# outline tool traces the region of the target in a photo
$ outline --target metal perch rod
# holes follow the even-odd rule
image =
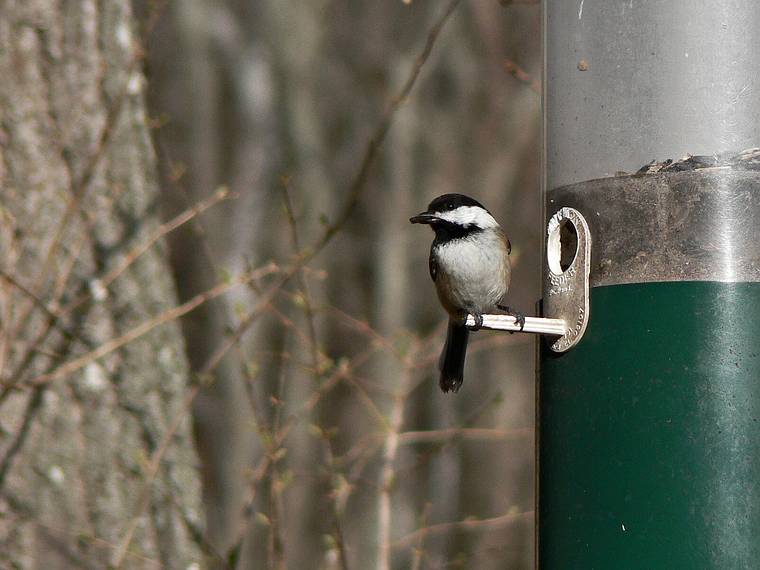
[[[525,317],[525,327],[520,331],[520,325],[516,323],[516,318],[511,315],[492,314],[488,315],[482,315],[483,319],[482,329],[501,330],[516,332],[521,332],[562,336],[566,333],[566,325],[564,320],[547,318],[531,317]],[[472,315],[468,315],[465,323],[469,326],[475,326],[475,320]]]

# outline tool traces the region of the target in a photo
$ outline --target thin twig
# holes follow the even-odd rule
[[[303,270],[298,272],[298,284],[302,292],[304,309],[310,346],[310,352],[314,373],[314,380],[318,383],[320,377],[319,354],[314,310],[312,304],[311,294],[308,283],[303,274]],[[291,232],[292,243],[296,253],[301,250],[300,238],[293,206],[289,191],[288,180],[283,178],[282,183],[282,189],[287,219]]]
[[[64,297],[69,280],[74,273],[75,268],[80,259],[81,254],[92,238],[95,216],[83,216],[82,225],[78,241],[74,245],[70,247],[68,258],[62,262],[62,269],[59,273],[53,285],[51,298],[53,307],[58,308],[60,302]]]
[[[308,333],[304,334],[300,327],[296,323],[273,304],[267,308],[268,312],[279,320],[279,323],[286,329],[290,331],[299,342],[299,346],[303,347],[307,351],[311,352],[311,342]],[[269,354],[273,356],[290,359],[298,364],[310,372],[314,372],[313,357],[310,357],[309,362],[303,362],[282,351],[278,352],[272,351],[258,350],[257,354]],[[245,362],[245,357],[240,350],[240,346],[237,345],[241,360]],[[327,357],[322,354],[323,359]]]
[[[199,202],[180,213],[170,220],[159,225],[154,232],[126,253],[121,263],[97,281],[101,290],[107,291],[111,284],[131,266],[157,242],[183,225],[189,222],[212,207],[227,199],[236,197],[225,187],[221,187],[207,199]],[[88,301],[93,297],[93,293],[90,291],[69,302],[58,311],[59,318],[66,315]]]
[[[62,364],[50,372],[38,376],[30,380],[29,384],[37,386],[47,384],[55,380],[68,375],[82,368],[91,362],[100,358],[145,335],[158,326],[178,318],[190,312],[199,306],[225,293],[230,289],[234,287],[275,272],[277,268],[273,263],[252,272],[247,273],[228,282],[220,284],[213,288],[195,296],[186,302],[180,305],[167,310],[145,321],[122,335],[99,346],[95,349],[79,357]]]
[[[383,451],[383,462],[380,474],[380,490],[378,502],[378,546],[379,550],[377,570],[390,570],[390,555],[391,515],[391,493],[394,480],[395,470],[394,466],[399,442],[398,436],[403,419],[404,405],[405,401],[402,395],[398,394],[394,399],[390,417],[390,426],[388,430]]]
[[[314,385],[318,387],[322,376],[319,356],[320,352],[311,294],[308,284],[302,270],[298,275],[299,287],[302,291],[304,312],[307,324],[309,346],[312,364]],[[332,488],[327,495],[328,507],[332,520],[333,536],[338,555],[341,570],[348,570],[348,564],[345,543],[340,521],[340,516],[337,501],[337,492]],[[284,178],[282,185],[287,217],[294,249],[297,252],[301,250],[300,238],[295,213],[289,191],[288,180]],[[328,484],[332,487],[332,482],[335,472],[332,449],[329,437],[325,436],[324,440]]]
[[[269,539],[268,543],[269,567],[273,570],[286,570],[285,551],[282,535],[282,517],[281,484],[279,478],[278,461],[280,457],[281,446],[272,438],[267,454],[271,456],[271,464],[268,489],[269,517]],[[270,398],[275,407],[271,430],[272,433],[277,433],[281,423],[285,385],[285,367],[281,359],[279,365],[279,375],[275,394]]]
[[[143,484],[138,495],[137,506],[134,515],[127,524],[126,528],[111,557],[110,568],[120,568],[128,552],[131,541],[140,521],[141,515],[147,507],[150,499],[150,491],[154,480],[157,475],[161,460],[173,441],[173,437],[185,417],[184,413],[177,413],[165,432],[172,437],[164,437],[153,454],[150,461],[145,470],[145,476]],[[189,410],[202,384],[196,383],[186,394],[179,410]]]
[[[207,537],[203,526],[190,518],[182,505],[178,504],[178,499],[173,492],[170,497],[172,507],[179,518],[191,539],[198,547],[204,555],[212,559],[217,568],[226,569],[228,560],[223,557],[210,542]]]
[[[391,422],[383,414],[374,402],[360,382],[350,375],[346,375],[344,379],[355,391],[359,400],[364,406],[370,414],[377,422],[381,428],[386,429],[390,428]],[[395,400],[395,392],[391,395],[393,395]]]
[[[257,494],[257,485],[268,475],[272,465],[273,458],[271,454],[267,453],[261,457],[259,463],[253,471],[253,475],[250,479],[250,492],[244,503],[244,506],[242,510],[244,523],[248,522],[255,512],[254,504]],[[248,524],[241,524],[237,532],[236,539],[232,542],[227,554],[227,560],[237,561],[230,570],[236,570],[240,561],[240,552],[242,548],[244,540],[248,533]]]
[[[27,404],[24,411],[21,424],[12,442],[7,448],[4,456],[0,462],[0,496],[4,493],[3,488],[6,478],[12,467],[15,456],[20,453],[27,439],[31,429],[33,421],[42,408],[43,403],[43,396],[47,387],[43,385],[33,387],[27,401]],[[63,337],[60,341],[54,352],[63,354],[68,352],[72,342],[71,337]],[[3,397],[7,396],[11,391],[7,388],[3,393]],[[46,369],[49,371],[53,365]]]
[[[441,16],[429,30],[425,44],[420,54],[416,59],[410,74],[398,94],[392,99],[372,137],[369,142],[365,155],[358,172],[349,189],[348,197],[342,212],[333,224],[328,227],[322,238],[313,249],[318,251],[326,244],[349,219],[358,202],[359,198],[368,178],[370,169],[393,121],[394,116],[409,96],[421,72],[431,53],[437,39],[450,16],[462,0],[452,0]]]
[[[427,533],[425,529],[432,505],[429,501],[425,506],[421,519],[422,529],[424,532],[420,532],[418,538],[417,543],[413,551],[413,557],[411,570],[420,570],[423,556],[424,554],[424,541],[427,535]]]
[[[338,494],[339,490],[335,488],[333,481],[336,472],[335,467],[335,459],[329,434],[323,431],[322,435],[322,439],[325,452],[325,462],[327,466],[326,475],[329,491],[328,496],[329,502],[328,504],[332,521],[333,535],[335,541],[335,545],[341,570],[349,570],[347,554],[345,544],[345,540],[340,522],[340,515],[338,505]]]
[[[377,541],[379,550],[377,560],[377,570],[391,570],[391,533],[392,525],[391,494],[396,475],[395,468],[395,463],[399,445],[399,436],[403,422],[405,406],[407,398],[408,386],[411,382],[412,370],[408,363],[414,361],[417,346],[413,346],[409,353],[408,361],[405,365],[398,381],[387,423],[386,439],[383,446],[382,461],[379,478],[378,515],[378,530]]]
[[[133,264],[160,239],[205,211],[215,205],[231,196],[226,189],[221,188],[207,200],[198,203],[192,207],[182,212],[169,221],[160,225],[153,233],[129,252],[122,263],[100,280],[98,284],[101,291],[107,291],[111,284],[129,267]],[[77,309],[93,298],[94,291],[91,289],[68,303],[55,312],[46,311],[47,318],[35,340],[29,345],[36,348],[45,342],[54,326],[71,335],[72,333],[59,324],[60,319]],[[32,361],[34,354],[33,350],[29,349],[20,357],[20,363],[9,377],[4,379],[6,387],[0,394],[0,402],[6,397],[8,392],[8,387],[12,387],[18,380]],[[63,294],[62,286],[60,292],[55,295],[53,303],[57,304]]]
[[[13,511],[14,519],[8,522],[18,528],[25,524],[33,526],[45,543],[48,541],[58,549],[58,553],[64,555],[70,563],[67,567],[80,568],[93,568],[87,563],[93,560],[86,560],[82,557],[84,552],[81,548],[82,543],[95,547],[99,550],[114,548],[114,544],[94,534],[90,528],[77,528],[72,526],[71,521],[62,522],[60,526],[41,521],[37,511],[33,511],[30,505],[22,501],[18,496],[6,491],[1,495],[2,501]],[[160,570],[164,568],[161,562],[137,552],[130,552],[126,555],[140,568],[146,570],[150,567]]]
[[[165,236],[217,204],[233,196],[226,187],[221,187],[209,198],[196,204],[190,208],[182,212],[169,221],[162,224],[148,237],[129,252],[118,266],[113,269],[101,279],[102,286],[106,288],[115,280],[142,255],[151,248],[154,244]]]
[[[282,518],[281,484],[278,478],[278,472],[275,461],[272,465],[272,469],[270,470],[268,492],[269,490],[269,514],[268,518],[270,532],[268,544],[269,568],[276,570],[285,570],[286,564],[284,546],[281,532]]]
[[[158,241],[166,235],[193,219],[213,206],[232,196],[226,188],[220,188],[209,198],[180,213],[171,220],[160,225],[153,233],[127,253],[123,261],[99,281],[97,285],[101,291],[106,291],[115,280],[134,263]],[[58,328],[68,336],[74,335],[59,323],[60,319],[80,307],[93,298],[94,293],[92,289],[68,303],[55,312],[49,310],[45,311],[48,316],[39,333],[30,346],[36,347],[44,343],[54,326]],[[32,361],[34,354],[33,349],[29,349],[20,357],[20,363],[9,377],[5,379],[5,387],[0,394],[0,402],[4,399]],[[54,304],[58,302],[63,293],[62,288],[60,293],[54,297]]]
[[[0,278],[6,281],[30,298],[34,303],[47,317],[46,326],[42,328],[47,334],[53,326],[59,330],[67,339],[72,340],[76,339],[86,343],[76,332],[67,328],[65,324],[61,322],[61,313],[55,310],[50,308],[29,289],[22,284],[15,278],[4,271],[0,269]],[[42,354],[46,354],[41,345],[44,339],[39,339],[27,344],[27,349],[21,358],[21,362],[30,361],[29,356],[33,353]],[[17,339],[15,342],[17,346],[21,344]],[[13,374],[13,378],[17,378],[17,372]]]
[[[421,528],[403,537],[399,540],[393,543],[393,548],[408,548],[419,540],[420,535],[426,536],[449,533],[449,532],[462,530],[467,531],[499,528],[534,515],[534,511],[526,511],[515,513],[508,513],[502,516],[484,519],[468,519],[460,521],[435,524],[427,527]]]
[[[2,377],[11,352],[12,346],[8,328],[12,320],[14,301],[14,288],[9,289],[2,286],[1,290],[2,313],[0,327],[0,378]],[[4,235],[2,240],[6,245],[3,253],[7,267],[16,267],[19,257],[20,242],[16,219],[5,210],[0,212],[0,226]]]
[[[32,422],[40,408],[42,403],[42,397],[46,387],[34,387],[28,398],[21,425],[15,437],[0,462],[0,489],[4,487],[5,479],[12,466],[14,458],[20,450],[29,432]]]
[[[421,431],[409,431],[399,434],[399,444],[404,445],[422,443],[445,443],[455,439],[502,442],[514,439],[522,439],[530,437],[534,434],[534,430],[530,428],[524,428],[507,430],[480,428],[450,428],[448,429]]]
[[[351,375],[351,371],[364,364],[376,351],[371,348],[356,355],[347,363],[338,366],[333,373],[322,382],[319,387],[315,390],[307,401],[302,404],[300,408],[289,416],[279,433],[275,435],[278,442],[282,443],[288,436],[295,423],[310,413],[319,402],[323,396]]]
[[[341,365],[315,389],[310,397],[303,403],[299,409],[289,415],[278,433],[271,434],[273,441],[268,444],[277,448],[282,447],[295,424],[308,416],[321,399],[325,395],[349,375],[353,369],[362,365],[376,352],[373,348],[354,356],[350,362]],[[244,514],[244,523],[238,533],[237,538],[233,543],[232,552],[239,551],[242,545],[250,519],[253,513],[253,504],[256,494],[254,485],[252,485],[252,491],[246,501],[245,506],[242,510]],[[257,484],[267,474],[267,470],[271,467],[271,454],[266,454],[263,462],[256,471],[257,475],[253,478],[252,483]]]
[[[374,328],[365,320],[359,319],[334,306],[331,306],[326,309],[337,316],[349,326],[360,333],[370,337],[372,340],[388,350],[397,357],[401,359],[398,349],[392,340],[384,336]]]
[[[90,238],[91,224],[88,220],[79,240],[73,248],[68,260],[63,269],[59,274],[53,287],[51,298],[47,305],[51,310],[45,312],[46,317],[39,328],[39,332],[29,344],[27,350],[20,353],[17,365],[10,375],[4,378],[5,386],[13,386],[35,360],[34,358],[37,348],[44,344],[54,329],[59,329],[69,336],[72,334],[61,321],[64,315],[59,305],[66,291],[66,284],[73,273],[79,254]],[[11,334],[22,333],[24,324],[19,318],[18,323]],[[86,347],[90,344],[80,335],[77,339]],[[7,388],[0,395],[0,402],[7,396]],[[19,343],[14,338],[15,344]]]
[[[51,309],[33,292],[27,287],[20,283],[17,279],[0,268],[0,278],[6,281],[20,291],[32,301],[34,305],[43,311],[47,316],[57,319],[58,315]]]

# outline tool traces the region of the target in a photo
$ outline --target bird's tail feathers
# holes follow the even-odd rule
[[[439,383],[441,390],[445,393],[451,391],[457,393],[463,382],[463,377],[469,329],[463,324],[450,319],[448,326],[446,341],[439,362],[440,376]]]

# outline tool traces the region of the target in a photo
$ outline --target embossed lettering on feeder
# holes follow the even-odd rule
[[[589,287],[591,235],[585,219],[577,210],[565,206],[553,215],[547,226],[547,261],[544,297],[544,313],[553,318],[562,319],[566,323],[565,334],[549,346],[554,352],[564,352],[579,342],[583,335],[587,326],[589,311]]]

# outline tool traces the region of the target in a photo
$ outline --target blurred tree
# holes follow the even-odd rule
[[[140,55],[129,0],[6,0],[0,6],[0,194],[0,418],[0,567],[30,569],[128,567],[189,569],[202,562],[198,540],[202,523],[197,467],[188,421],[181,422],[169,440],[169,424],[180,415],[189,376],[179,325],[170,320],[126,345],[118,341],[137,326],[176,304],[163,244],[151,245],[158,234],[155,159],[147,129]],[[147,461],[162,443],[169,445],[155,471]]]

